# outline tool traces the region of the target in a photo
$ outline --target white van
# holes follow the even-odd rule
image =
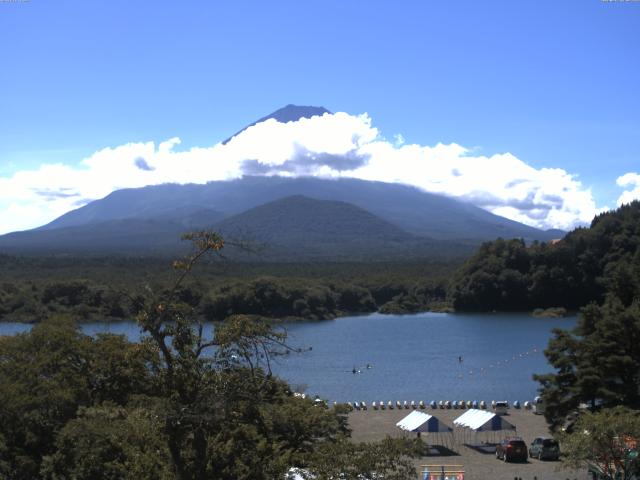
[[[508,401],[496,401],[495,405],[494,410],[497,415],[506,415],[508,411],[509,406]]]
[[[544,414],[545,408],[544,402],[542,398],[543,397],[538,396],[534,398],[533,407],[533,413],[536,414]]]

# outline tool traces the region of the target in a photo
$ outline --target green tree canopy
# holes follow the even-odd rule
[[[616,407],[612,409],[604,409],[596,413],[586,413],[579,418],[573,433],[561,436],[562,443],[564,463],[571,467],[576,468],[590,467],[597,472],[602,474],[606,480],[630,480],[640,474],[640,459],[638,459],[638,442],[640,438],[640,412],[622,407]]]
[[[0,460],[11,472],[10,478],[21,479],[37,478],[42,458],[55,450],[55,437],[68,421],[74,419],[79,408],[106,401],[121,405],[125,405],[133,394],[153,392],[152,370],[147,368],[155,363],[155,354],[144,345],[128,343],[122,336],[104,334],[93,338],[82,334],[73,321],[66,317],[54,317],[33,327],[31,332],[9,337],[0,337],[0,420],[3,435],[0,450],[4,452]]]
[[[526,310],[561,306],[569,309],[577,309],[593,302],[602,303],[607,292],[615,291],[617,296],[626,304],[630,303],[640,277],[638,268],[640,252],[640,201],[635,201],[614,211],[604,213],[594,218],[589,228],[578,228],[557,242],[537,243],[527,246],[520,240],[508,240],[500,239],[486,243],[455,273],[449,288],[449,297],[455,309],[460,310],[493,311]]]
[[[193,254],[173,264],[178,276],[171,286],[129,296],[144,335],[141,343],[129,343],[123,336],[82,334],[70,318],[58,316],[35,326],[30,332],[0,339],[0,474],[13,480],[52,479],[169,479],[193,480],[205,478],[229,480],[282,478],[291,467],[299,467],[330,479],[338,467],[351,479],[383,472],[389,478],[405,478],[412,467],[406,456],[416,454],[415,443],[390,440],[382,444],[354,444],[349,441],[345,407],[330,408],[324,404],[294,396],[289,386],[270,371],[273,357],[291,351],[284,333],[260,318],[233,314],[207,338],[201,316],[197,315],[199,300],[184,284],[197,262],[207,254],[219,252],[225,242],[215,233],[201,232],[186,236],[195,246]],[[52,298],[68,298],[88,292],[74,284],[69,289],[52,289]],[[356,289],[337,300],[355,304],[368,301],[366,293]],[[279,294],[265,283],[263,295],[266,302]]]

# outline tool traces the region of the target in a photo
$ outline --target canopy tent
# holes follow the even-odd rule
[[[516,427],[506,420],[504,417],[492,412],[475,409],[470,409],[459,417],[455,419],[453,423],[457,433],[462,433],[463,440],[467,440],[466,434],[473,432],[477,444],[478,437],[477,433],[487,432],[492,440],[495,441],[502,439],[502,433],[506,431],[516,431]]]
[[[492,412],[476,409],[471,409],[466,411],[463,415],[454,420],[454,426],[466,427],[477,432],[484,431],[515,430],[516,428],[512,424],[505,420],[503,416],[498,415]]]
[[[432,435],[435,439],[440,440],[445,446],[449,446],[452,435],[453,429],[442,422],[437,418],[424,412],[415,410],[398,422],[397,421],[396,426],[405,431],[419,433],[419,434],[424,433]],[[435,444],[435,442],[430,443]]]

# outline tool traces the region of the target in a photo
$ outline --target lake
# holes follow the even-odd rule
[[[461,314],[423,313],[412,315],[387,315],[375,314],[343,318],[327,321],[284,324],[289,336],[289,343],[295,347],[313,347],[310,351],[278,358],[273,367],[274,371],[293,385],[305,385],[307,393],[333,401],[371,401],[492,400],[532,400],[537,393],[538,384],[532,380],[532,374],[549,372],[550,368],[543,354],[554,327],[573,328],[578,318],[545,319],[533,318],[526,314]],[[84,333],[110,332],[125,335],[131,340],[137,340],[141,334],[134,322],[110,323],[95,322],[82,325]],[[30,325],[0,322],[0,334],[13,334],[30,329]],[[361,373],[353,373],[354,368]]]

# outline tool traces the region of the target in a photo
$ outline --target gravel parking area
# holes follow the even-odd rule
[[[462,465],[465,471],[465,480],[512,480],[516,479],[529,480],[589,480],[586,471],[576,471],[564,469],[560,461],[540,461],[536,459],[528,459],[526,463],[506,463],[497,459],[494,454],[481,453],[459,443],[454,443],[449,454],[442,455],[429,455],[416,460],[417,471],[422,472],[420,466],[425,464]],[[349,416],[349,423],[354,441],[378,441],[388,435],[394,437],[414,435],[400,430],[394,424],[412,411],[410,410],[374,410],[370,408],[365,411],[353,411]],[[549,435],[544,417],[525,410],[510,409],[506,419],[517,427],[517,434],[529,445],[535,437]],[[433,410],[428,408],[423,411],[431,414],[449,426],[453,426],[453,420],[463,414],[466,410],[443,409]],[[428,434],[422,434],[421,438],[426,443],[431,444]]]

